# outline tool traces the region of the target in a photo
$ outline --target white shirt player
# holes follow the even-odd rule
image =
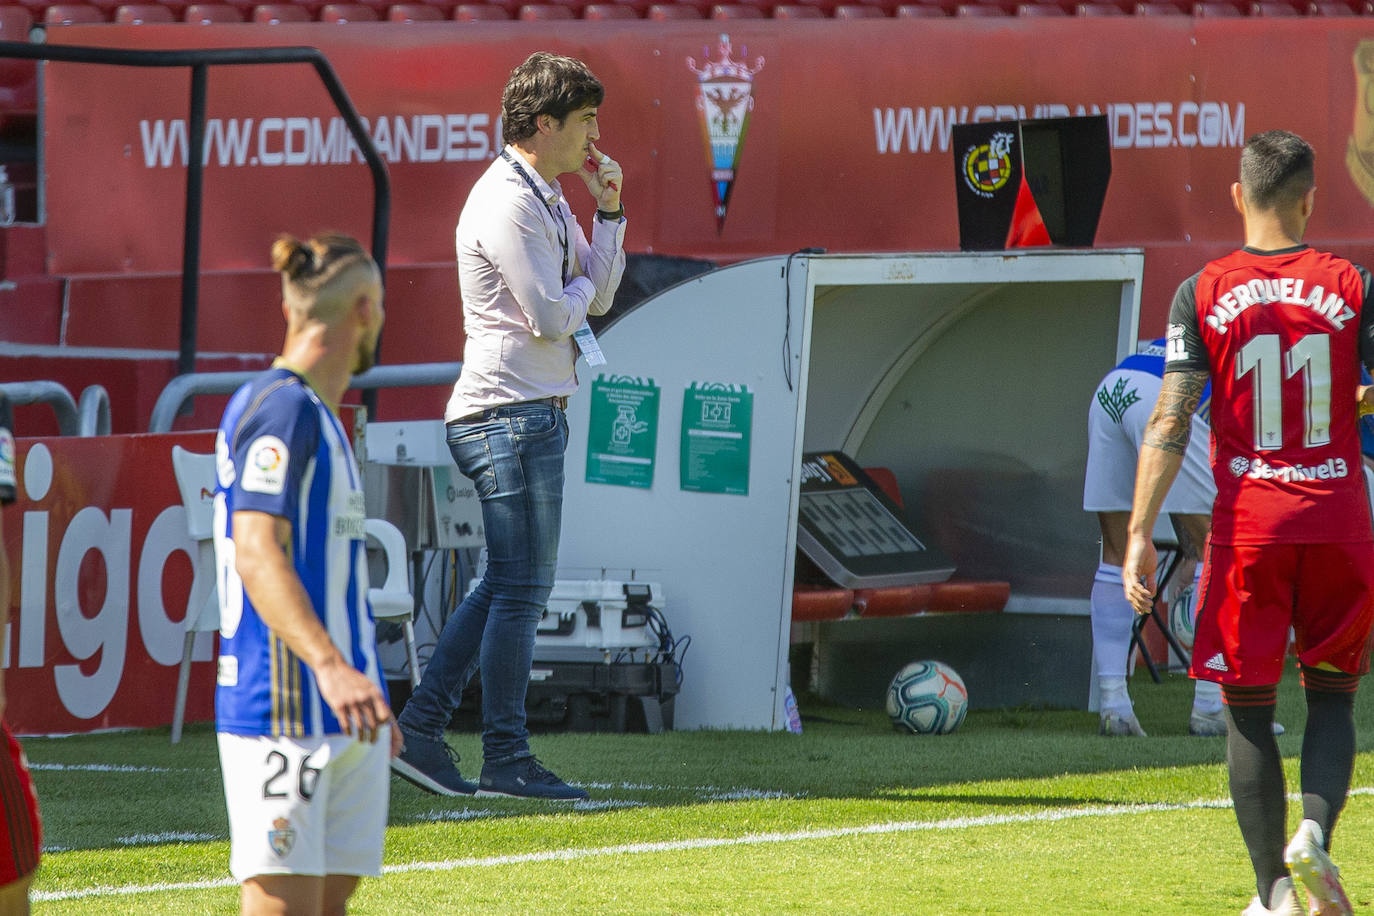
[[[1089,407],[1089,442],[1084,491],[1083,510],[1093,512],[1122,512],[1131,510],[1137,459],[1145,425],[1159,394],[1165,361],[1165,342],[1160,338],[1141,347],[1141,351],[1126,358],[1100,381]],[[1169,493],[1161,516],[1167,513],[1210,514],[1215,493],[1208,454],[1210,431],[1208,424],[1210,389],[1206,390],[1193,419],[1193,429],[1182,469]]]
[[[275,368],[237,390],[227,407],[216,441],[218,487],[215,499],[215,535],[221,620],[221,641],[216,702],[217,730],[234,734],[300,737],[340,734],[344,730],[320,694],[313,673],[260,619],[235,570],[233,512],[244,510],[259,511],[289,520],[292,531],[291,556],[295,570],[327,632],[342,655],[386,692],[376,653],[375,628],[367,598],[368,582],[365,549],[365,507],[357,466],[342,424],[301,377],[287,368]]]

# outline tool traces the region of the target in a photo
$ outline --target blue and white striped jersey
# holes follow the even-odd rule
[[[277,366],[241,387],[229,401],[216,438],[217,487],[214,524],[221,626],[216,713],[218,731],[240,734],[304,737],[342,733],[341,726],[321,697],[313,673],[264,623],[245,592],[235,567],[233,513],[242,510],[259,511],[287,519],[292,524],[291,559],[317,614],[341,654],[386,691],[377,657],[374,621],[367,601],[368,579],[365,549],[365,507],[359,474],[348,439],[338,419],[299,374]]]

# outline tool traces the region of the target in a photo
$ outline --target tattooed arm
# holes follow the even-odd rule
[[[1159,396],[1144,433],[1138,463],[1132,512],[1128,528],[1128,541],[1122,574],[1124,593],[1138,614],[1149,613],[1155,597],[1157,557],[1152,536],[1163,501],[1179,471],[1190,437],[1192,416],[1209,378],[1206,371],[1165,371]]]

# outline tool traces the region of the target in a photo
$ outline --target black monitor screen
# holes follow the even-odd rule
[[[853,460],[839,451],[804,454],[799,508],[798,547],[833,581],[844,588],[910,585],[946,580],[953,572],[953,565],[911,530],[901,510]]]

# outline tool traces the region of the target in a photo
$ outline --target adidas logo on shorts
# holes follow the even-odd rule
[[[1229,668],[1224,659],[1222,653],[1219,652],[1204,663],[1204,667],[1208,669],[1220,672],[1229,672]]]

